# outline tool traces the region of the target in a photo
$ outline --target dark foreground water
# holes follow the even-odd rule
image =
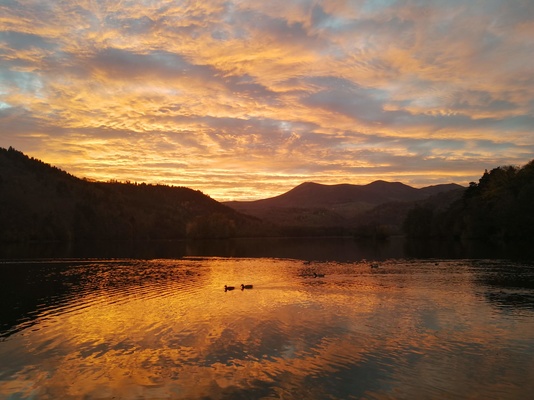
[[[358,240],[348,237],[312,237],[310,238],[249,238],[218,240],[174,241],[147,241],[133,242],[110,241],[51,243],[0,244],[0,260],[13,259],[58,258],[92,258],[175,259],[191,256],[207,256],[249,258],[289,258],[313,261],[338,261],[379,260],[413,258],[468,259],[509,259],[534,260],[534,238],[528,241],[505,245],[491,244],[474,241],[430,241],[408,240],[403,237],[393,237],[383,241]]]
[[[534,393],[534,267],[531,263],[484,259],[388,259],[377,263],[363,260],[311,262],[297,259],[189,257],[178,259],[116,259],[112,260],[50,259],[39,261],[0,261],[0,399],[485,399],[527,399]],[[239,290],[239,284],[253,284],[253,289]],[[225,292],[224,285],[234,285],[237,289]]]

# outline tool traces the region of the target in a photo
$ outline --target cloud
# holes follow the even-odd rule
[[[531,1],[489,1],[479,4],[446,1],[312,2],[294,0],[263,2],[170,1],[75,2],[55,0],[47,2],[13,1],[0,3],[3,30],[0,34],[0,147],[12,146],[76,174],[92,177],[187,184],[222,200],[246,192],[251,199],[282,193],[307,179],[325,183],[365,183],[375,179],[406,180],[419,187],[431,179],[464,183],[477,179],[486,167],[529,162],[534,144],[534,72],[531,68],[533,23],[529,17],[534,11]]]

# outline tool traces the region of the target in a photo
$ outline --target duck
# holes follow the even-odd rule
[[[241,290],[248,289],[252,289],[253,287],[253,285],[251,284],[246,284],[248,285],[242,284],[241,285]]]
[[[377,263],[373,263],[372,265],[371,263],[371,268],[378,268],[379,266],[379,264]]]
[[[228,291],[234,290],[236,288],[233,286],[228,286],[226,285],[224,286],[225,292]]]
[[[314,277],[317,278],[321,277],[325,277],[325,274],[318,274],[314,272]]]

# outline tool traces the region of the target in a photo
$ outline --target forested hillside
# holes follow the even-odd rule
[[[12,148],[7,149],[0,148],[0,242],[19,242],[23,241],[108,239],[125,240],[169,239],[247,236],[263,233],[259,220],[241,214],[221,204],[198,191],[182,187],[112,182],[91,182],[77,178],[59,169],[27,156]]]
[[[483,174],[478,183],[472,182],[461,199],[455,202],[446,210],[440,210],[427,205],[414,208],[409,212],[404,224],[405,231],[410,237],[429,238],[433,237],[446,238],[450,237],[504,241],[534,241],[534,160],[522,167],[507,166],[495,168],[489,172]]]
[[[408,214],[414,207],[427,209],[428,208],[438,211],[442,211],[446,209],[455,201],[461,198],[467,188],[458,186],[459,187],[435,194],[421,200],[409,202],[390,202],[379,205],[353,219],[353,223],[355,227],[355,237],[367,237],[384,238],[393,235],[398,235],[403,234],[403,224]]]
[[[279,196],[255,201],[236,201],[223,203],[240,212],[278,225],[280,231],[287,235],[354,235],[361,237],[387,236],[401,233],[402,223],[407,213],[415,202],[425,201],[433,197],[439,197],[438,203],[446,202],[447,207],[465,188],[456,184],[444,184],[420,188],[416,188],[397,182],[376,181],[365,185],[342,184],[334,185],[324,185],[311,182],[306,182]]]
[[[339,203],[339,198],[346,202],[347,185],[334,187],[336,196],[300,196],[309,202],[318,200],[333,202],[330,208],[298,208],[299,202],[290,207],[272,207],[262,210],[261,219],[245,215],[210,198],[199,191],[181,187],[113,182],[93,182],[75,177],[59,169],[27,156],[12,148],[6,149],[0,148],[0,242],[92,240],[144,240],[198,238],[223,238],[245,236],[308,235],[338,235],[377,236],[397,233],[397,226],[402,225],[407,235],[416,238],[463,238],[508,241],[534,240],[534,160],[522,167],[504,166],[484,173],[478,183],[472,182],[467,190],[456,185],[443,185],[426,189],[431,191],[424,198],[416,201],[386,201],[373,207],[366,204],[356,215],[351,217],[356,204]],[[412,194],[424,190],[380,182],[356,189],[361,191],[381,185],[378,199],[392,200],[382,190],[391,188]],[[302,190],[327,190],[320,185],[305,184],[293,192],[302,195]],[[260,200],[252,205],[264,204]]]

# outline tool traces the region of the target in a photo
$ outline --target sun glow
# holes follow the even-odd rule
[[[244,193],[250,198],[262,198],[289,190],[303,180],[324,183],[366,183],[363,178],[401,180],[410,175],[411,183],[422,186],[431,174],[442,183],[461,178],[460,185],[477,178],[484,169],[506,164],[525,164],[534,152],[530,57],[529,26],[520,17],[532,11],[527,4],[502,7],[497,14],[488,7],[458,6],[442,2],[422,7],[386,3],[373,6],[335,3],[271,2],[268,7],[254,2],[128,2],[128,8],[111,2],[69,4],[55,1],[44,4],[31,1],[1,5],[3,31],[0,35],[0,146],[18,149],[82,177],[189,184],[222,201]],[[255,177],[255,181],[244,181],[240,176]]]

